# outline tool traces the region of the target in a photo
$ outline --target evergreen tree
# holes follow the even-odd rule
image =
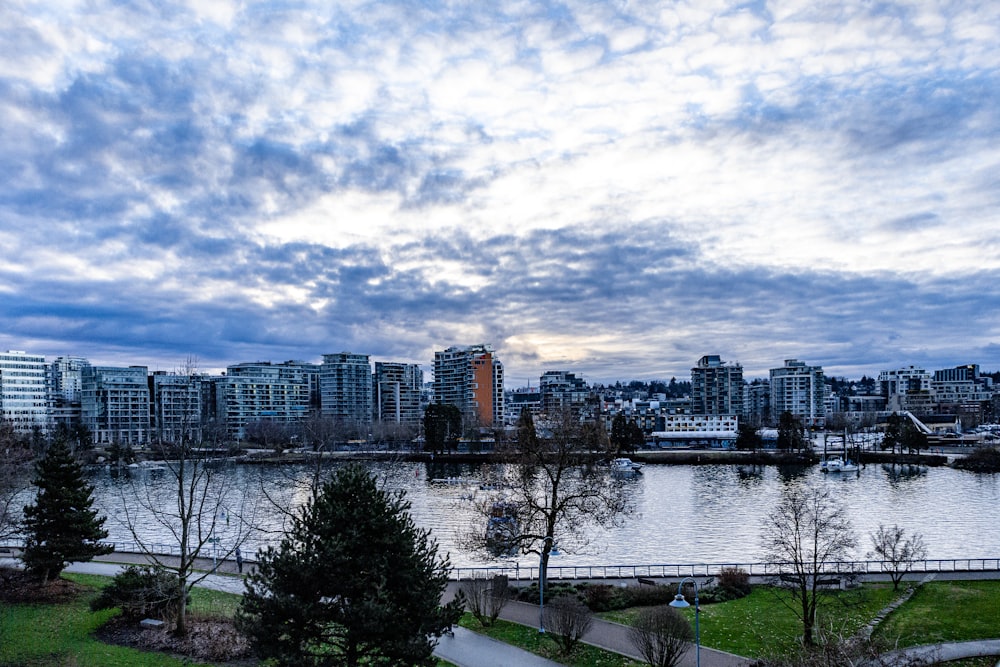
[[[433,640],[459,619],[464,599],[442,607],[439,600],[447,584],[449,565],[447,558],[439,559],[429,531],[417,528],[408,512],[410,506],[403,493],[382,490],[374,478],[358,466],[340,469],[303,509],[278,547],[268,547],[258,552],[258,567],[246,580],[246,590],[236,619],[262,658],[274,660],[276,664],[302,666],[378,664],[395,665],[432,665]]]
[[[521,411],[516,426],[518,446],[524,449],[534,449],[537,445],[538,437],[532,414],[529,408],[525,407]]]
[[[779,416],[778,435],[776,447],[780,450],[791,451],[799,451],[803,449],[806,443],[804,429],[800,421],[793,415],[790,412],[786,411]]]
[[[630,420],[627,425],[626,430],[626,436],[627,448],[629,452],[634,452],[639,447],[643,446],[645,443],[645,434],[642,429],[635,420]]]
[[[423,421],[426,442],[425,446],[429,451],[440,452],[446,448],[453,449],[456,445],[462,433],[462,414],[458,407],[450,404],[442,404],[432,403],[426,407]]]
[[[613,454],[617,456],[628,448],[628,426],[626,418],[624,414],[620,412],[612,419],[610,438],[610,442]]]
[[[738,433],[735,445],[737,450],[747,451],[751,451],[755,452],[763,447],[763,440],[758,430],[752,425],[741,421],[738,425]]]
[[[36,466],[36,478],[31,483],[38,488],[35,504],[24,507],[23,531],[27,536],[22,559],[28,571],[47,581],[57,578],[67,564],[73,562],[88,561],[96,556],[110,553],[114,547],[99,542],[109,535],[103,528],[104,517],[98,517],[98,512],[91,508],[93,501],[93,487],[85,483],[82,470],[63,440],[56,440]]]

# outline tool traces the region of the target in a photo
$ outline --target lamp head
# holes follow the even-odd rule
[[[669,606],[677,608],[685,608],[690,607],[690,605],[682,594],[678,593],[675,597],[673,601],[669,603]]]

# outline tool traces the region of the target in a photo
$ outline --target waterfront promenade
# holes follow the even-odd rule
[[[557,667],[559,663],[544,659],[518,648],[461,628],[455,628],[454,636],[442,637],[435,652],[438,657],[461,667]],[[923,646],[906,649],[902,653],[928,658],[953,660],[965,657],[1000,656],[1000,638],[987,640]],[[595,618],[593,626],[583,638],[583,642],[642,661],[629,639],[627,626]],[[196,561],[198,576],[214,570],[198,584],[202,587],[240,595],[245,588],[234,561],[214,561],[210,558],[203,558]],[[147,558],[140,553],[115,552],[93,562],[71,564],[65,571],[114,576],[126,565],[147,563]],[[501,619],[537,628],[539,619],[539,605],[512,601],[502,610]],[[738,667],[750,665],[752,660],[702,646],[700,663],[705,667]],[[1000,571],[993,570],[941,571],[934,578],[942,580],[1000,579]],[[693,646],[681,660],[680,667],[695,667],[695,650]],[[445,599],[452,599],[461,582],[451,581],[446,590]],[[20,565],[15,558],[0,557],[0,567],[15,567]],[[886,575],[874,573],[862,577],[867,580],[886,580]],[[924,573],[912,573],[906,579],[916,581],[925,577]],[[252,571],[253,561],[244,563],[244,573]],[[754,577],[760,584],[765,577]]]

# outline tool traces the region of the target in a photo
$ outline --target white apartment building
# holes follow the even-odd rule
[[[90,431],[93,442],[99,445],[119,444],[144,445],[150,441],[150,399],[148,381],[148,370],[146,366],[115,367],[85,365],[82,372],[81,413],[83,425]]]
[[[377,422],[417,426],[422,422],[421,395],[423,384],[423,372],[418,365],[395,362],[376,362],[373,380],[374,400],[374,416]]]
[[[739,363],[724,363],[719,355],[704,355],[691,370],[691,410],[695,413],[709,415],[738,415],[743,413],[744,398],[743,369]]]
[[[74,356],[59,356],[50,365],[52,397],[56,403],[63,404],[79,403],[81,399],[83,376],[83,367],[90,365],[86,358]]]
[[[278,424],[292,424],[304,420],[311,412],[317,402],[319,369],[316,365],[290,361],[279,364],[273,364],[269,362],[249,362],[228,366],[226,376],[211,379],[214,396],[214,415],[224,425],[228,436],[239,441],[247,436],[247,426],[258,422],[270,422]]]
[[[16,432],[29,435],[35,428],[47,434],[51,427],[51,420],[49,408],[48,371],[44,356],[29,354],[23,351],[10,350],[0,354],[0,418],[12,425]]]
[[[369,355],[344,352],[333,354],[324,354],[319,376],[321,413],[323,417],[330,418],[343,425],[366,427],[372,423],[373,405],[373,375]]]
[[[825,410],[826,388],[822,367],[808,365],[795,359],[786,359],[783,367],[770,370],[770,395],[771,417],[776,424],[782,413],[788,412],[802,421],[804,426],[822,426],[825,422]]]
[[[203,410],[202,401],[202,376],[182,375],[157,372],[151,376],[152,404],[151,426],[155,439],[167,443],[193,442],[198,444],[202,439]]]

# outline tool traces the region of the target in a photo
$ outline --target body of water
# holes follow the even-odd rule
[[[720,465],[691,466],[647,465],[640,475],[624,480],[636,510],[619,528],[591,530],[587,546],[570,553],[565,547],[552,565],[590,565],[745,562],[762,561],[762,531],[765,519],[779,501],[783,489],[795,485],[826,488],[844,505],[858,537],[857,559],[863,559],[871,547],[869,536],[880,524],[897,524],[923,534],[930,559],[1000,558],[1000,475],[985,475],[944,468],[899,467],[875,464],[864,467],[859,473],[825,474],[816,466],[798,469]],[[368,463],[368,468],[390,488],[406,490],[416,524],[432,530],[442,553],[449,553],[454,566],[488,565],[459,549],[459,534],[477,522],[469,496],[484,494],[474,485],[433,483],[438,478],[476,479],[482,471],[479,466],[462,464]],[[309,495],[304,485],[310,475],[309,468],[292,466],[235,466],[216,470],[218,487],[233,487],[220,517],[218,536],[223,545],[235,534],[236,516],[254,507],[253,522],[262,529],[243,551],[248,555],[264,544],[278,542],[287,513],[299,507]],[[143,515],[142,505],[130,499],[131,486],[108,469],[91,471],[100,508],[109,516],[106,525],[114,541],[133,541],[124,524],[127,506],[146,541],[176,545],[168,528]],[[136,486],[162,507],[176,500],[176,482],[162,472],[142,472]],[[537,564],[537,557],[522,557],[521,565]],[[248,495],[250,502],[241,511],[241,499]]]

